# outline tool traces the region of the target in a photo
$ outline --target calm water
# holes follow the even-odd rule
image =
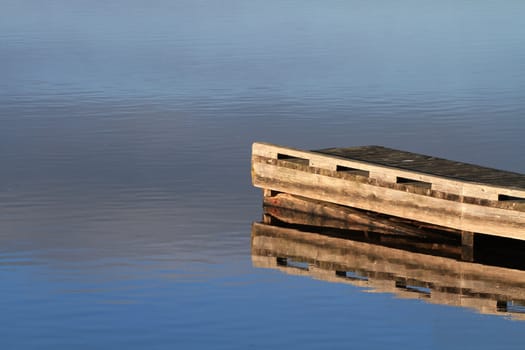
[[[256,140],[310,149],[337,146],[377,144],[525,173],[525,3],[521,1],[328,1],[154,0],[74,1],[0,0],[0,279],[0,345],[2,349],[81,349],[268,348],[273,347],[382,349],[415,346],[422,349],[521,348],[525,323],[456,308],[398,299],[388,294],[363,293],[359,288],[252,267],[250,251],[250,224],[261,217],[261,193],[250,186],[250,144]]]

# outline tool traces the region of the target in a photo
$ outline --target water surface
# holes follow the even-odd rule
[[[520,1],[440,1],[276,1],[63,1],[3,0],[0,21],[0,274],[3,282],[0,291],[0,343],[3,349],[61,348],[263,348],[285,346],[308,348],[391,348],[419,344],[421,348],[520,348],[524,323],[456,308],[398,299],[389,294],[366,294],[356,287],[329,283],[252,267],[250,252],[250,224],[261,217],[261,193],[250,186],[250,144],[256,140],[309,149],[374,144],[525,173],[524,153],[525,111],[525,4]]]

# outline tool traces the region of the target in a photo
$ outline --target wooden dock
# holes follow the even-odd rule
[[[440,246],[433,243],[430,251],[420,250],[417,241],[408,246],[402,237],[398,237],[397,242],[389,246],[390,240],[375,243],[331,236],[286,226],[279,226],[263,223],[254,223],[252,227],[251,247],[252,251],[252,262],[255,267],[274,269],[290,274],[306,276],[324,281],[349,284],[360,287],[369,292],[391,293],[400,298],[418,299],[431,303],[470,308],[482,313],[510,317],[517,320],[525,320],[525,271],[520,269],[459,260],[460,250],[454,250],[454,245],[447,244]],[[520,249],[519,254],[524,255]]]
[[[316,209],[322,213],[325,207],[336,211],[342,208],[356,208],[377,214],[381,214],[461,232],[464,245],[472,245],[474,233],[479,233],[515,239],[525,240],[525,175],[376,146],[325,149],[316,151],[306,151],[264,143],[254,143],[252,150],[252,179],[254,186],[264,189],[264,197],[269,198],[282,193],[322,202]]]

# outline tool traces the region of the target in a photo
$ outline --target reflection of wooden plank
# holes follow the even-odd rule
[[[517,302],[522,304],[525,300],[525,271],[485,265],[417,253],[345,239],[329,237],[309,232],[304,232],[293,229],[254,223],[252,227],[252,259],[254,266],[277,269],[287,273],[298,274],[332,282],[345,283],[369,288],[373,291],[393,293],[400,297],[423,299],[434,303],[467,307],[476,309],[480,312],[510,315],[517,318],[525,318],[522,314],[502,313],[498,308],[498,303]],[[288,268],[282,261],[289,260],[307,263],[308,269]],[[361,278],[344,277],[344,271],[352,272]],[[426,290],[417,290],[419,286]],[[281,264],[276,264],[279,257]]]
[[[253,145],[252,164],[252,179],[255,186],[272,190],[399,217],[465,231],[483,233],[510,238],[525,239],[525,204],[522,200],[525,196],[525,175],[499,171],[451,161],[427,159],[434,167],[425,168],[423,162],[425,156],[381,148],[381,161],[371,156],[371,161],[367,162],[367,148],[363,148],[363,157],[355,156],[359,149],[354,152],[333,150],[326,150],[322,153],[302,151],[273,145],[257,143]],[[439,168],[444,162],[454,168],[446,170]],[[388,153],[396,161],[388,162]]]

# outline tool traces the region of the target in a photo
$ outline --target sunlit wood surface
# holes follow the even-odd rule
[[[267,196],[281,192],[327,202],[459,230],[525,240],[525,175],[498,170],[375,146],[315,151],[305,151],[263,143],[254,143],[252,150],[252,179],[254,186],[265,189]]]

